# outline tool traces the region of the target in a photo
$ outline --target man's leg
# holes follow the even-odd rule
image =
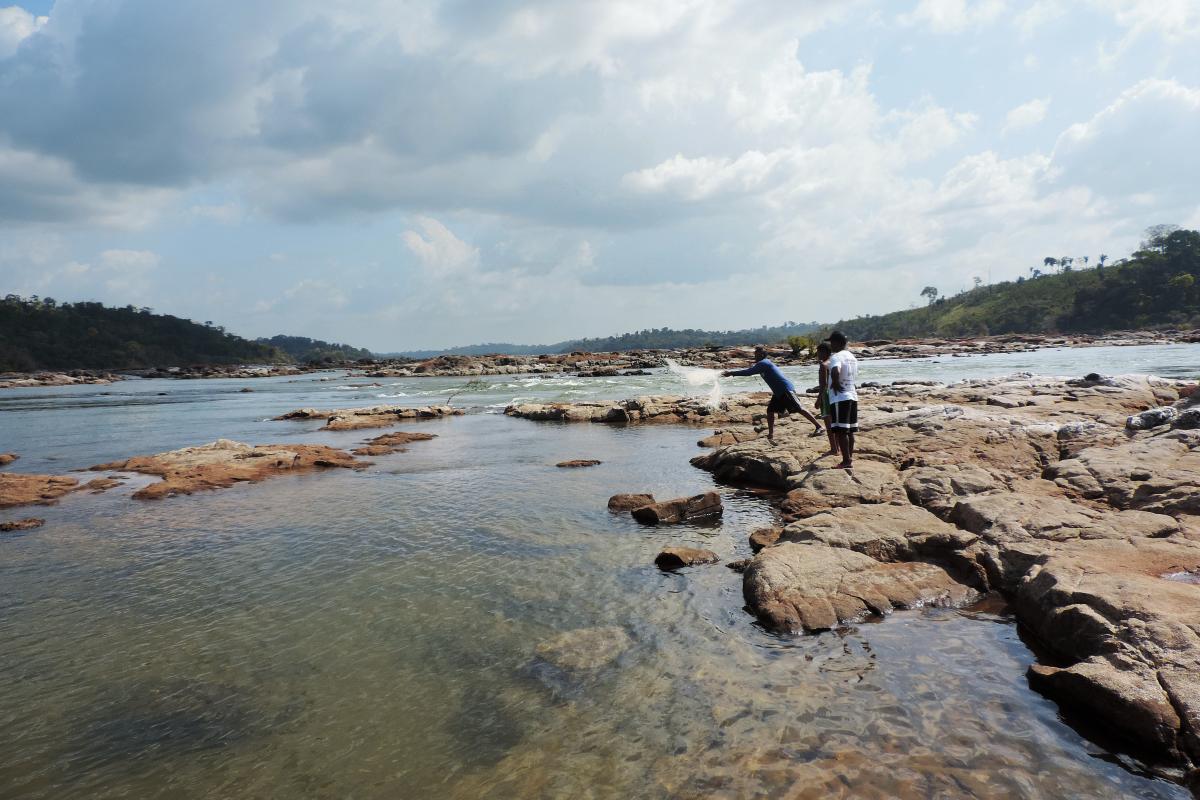
[[[775,412],[769,408],[767,412],[768,430],[768,440],[773,440],[774,436]]]
[[[852,464],[852,460],[855,443],[855,432],[850,432],[845,435],[846,448],[843,452],[843,462],[848,467]]]
[[[837,434],[833,428],[829,427],[829,421],[826,417],[826,430],[830,446],[830,450],[828,455],[836,455],[840,452]]]

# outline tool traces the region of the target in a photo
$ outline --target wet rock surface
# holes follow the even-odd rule
[[[670,571],[693,566],[716,563],[720,560],[717,554],[707,549],[683,547],[670,547],[661,551],[655,559],[655,566],[664,571]]]
[[[630,513],[636,521],[649,525],[673,524],[695,519],[714,517],[722,514],[723,506],[720,494],[714,491],[710,491],[697,495],[649,504],[633,509]]]
[[[46,520],[40,518],[30,517],[12,521],[0,522],[0,532],[11,532],[29,530],[35,529],[44,525]]]
[[[625,629],[615,626],[606,626],[568,631],[540,643],[535,650],[537,657],[567,672],[594,670],[609,664],[614,661],[633,644]]]
[[[378,456],[402,452],[406,452],[408,444],[415,442],[433,440],[437,435],[421,432],[402,431],[385,434],[372,438],[351,452],[355,455],[368,456]]]
[[[578,459],[574,460],[570,460],[557,463],[555,466],[561,468],[582,468],[600,465],[602,463],[600,460],[590,459]]]
[[[0,453],[0,467],[6,466],[17,460],[19,456],[13,453]]]
[[[256,482],[283,475],[325,468],[360,468],[367,465],[347,452],[323,445],[287,444],[256,446],[224,439],[208,444],[148,456],[141,456],[94,466],[91,470],[126,471],[159,476],[162,480],[144,487],[133,494],[135,499],[157,499],[169,496],[230,487],[240,482]]]
[[[842,472],[800,426],[783,426],[774,445],[758,438],[719,441],[691,462],[724,480],[788,490],[780,505],[786,526],[751,540],[757,555],[745,565],[743,588],[747,606],[767,627],[788,632],[816,632],[904,607],[963,604],[990,590],[1011,597],[1017,617],[1053,659],[1030,670],[1030,683],[1091,724],[1098,724],[1155,763],[1188,769],[1200,762],[1200,484],[1200,431],[1178,424],[1193,408],[1194,384],[1135,376],[1092,376],[1068,381],[1020,376],[943,385],[926,383],[865,387],[861,393],[860,431],[854,469]]]
[[[652,494],[642,493],[625,493],[614,495],[608,499],[607,507],[610,512],[626,512],[655,503],[655,499]]]

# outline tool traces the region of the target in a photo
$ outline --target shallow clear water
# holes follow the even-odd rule
[[[727,513],[719,525],[647,529],[604,509],[610,493],[645,490],[668,497],[713,487],[710,477],[687,464],[704,429],[537,424],[487,413],[404,426],[439,434],[361,472],[329,471],[157,502],[133,502],[130,485],[101,495],[70,496],[56,506],[0,512],[0,519],[44,515],[46,527],[0,539],[0,798],[289,797],[1185,797],[1181,787],[1136,775],[1060,721],[1055,706],[1028,690],[1023,673],[1033,657],[1001,610],[902,612],[885,621],[818,636],[785,639],[764,633],[743,610],[739,576],[719,565],[664,576],[652,559],[667,544],[701,545],[729,560],[747,555],[746,533],[772,518],[762,499],[725,487]],[[0,392],[0,449],[23,455],[9,470],[59,472],[126,456],[227,438],[253,442],[318,441],[349,447],[373,432],[320,433],[319,423],[266,421],[291,408],[363,405],[388,391],[425,405],[462,380],[379,381],[399,386],[336,388],[371,380],[320,375],[243,381],[133,381],[114,385]],[[1107,348],[968,360],[863,363],[863,379],[918,378],[1014,371],[1200,373],[1200,347]],[[455,402],[486,407],[516,398],[563,399],[684,390],[664,375],[624,379],[491,379],[496,388]],[[632,643],[614,662],[589,673],[565,673],[536,658],[535,646],[563,631],[620,626]],[[552,464],[570,458],[601,458],[600,467],[563,471]]]

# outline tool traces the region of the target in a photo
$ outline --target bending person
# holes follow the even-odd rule
[[[815,417],[804,409],[796,397],[794,385],[767,356],[765,348],[760,345],[754,348],[755,365],[742,370],[729,370],[722,373],[722,377],[760,375],[772,391],[772,396],[767,406],[768,440],[774,443],[774,426],[776,414],[785,414],[791,412],[800,413],[814,425],[813,437],[822,434],[822,429]]]

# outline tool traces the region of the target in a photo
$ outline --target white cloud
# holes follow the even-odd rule
[[[1016,131],[1035,126],[1044,120],[1049,106],[1049,98],[1036,98],[1011,109],[1006,115],[1002,132]]]
[[[0,8],[0,59],[7,58],[15,53],[20,43],[40,29],[49,19],[45,16],[36,16],[16,5]]]
[[[969,28],[986,25],[996,20],[1006,9],[1006,2],[1002,0],[920,0],[911,13],[900,15],[901,24],[923,26],[938,34],[960,34]]]
[[[402,235],[402,240],[424,268],[440,278],[445,278],[453,275],[473,272],[479,266],[480,258],[479,249],[458,238],[444,225],[436,219],[428,217],[418,217],[416,221],[423,234],[413,230],[405,231]]]

